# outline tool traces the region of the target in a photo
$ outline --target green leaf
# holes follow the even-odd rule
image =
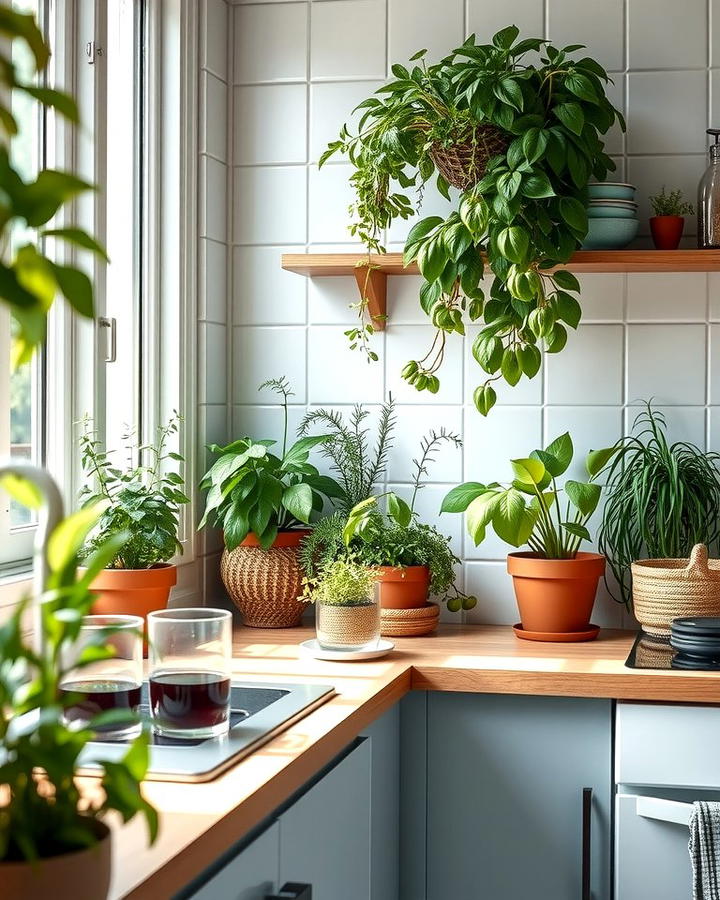
[[[282,496],[282,504],[295,518],[304,523],[309,523],[312,512],[312,505],[313,501],[312,490],[308,484],[304,483],[300,483],[292,485],[285,489]]]
[[[501,539],[514,546],[519,546],[522,535],[527,524],[524,515],[526,508],[525,500],[521,493],[514,488],[510,488],[499,496],[492,522],[493,529]]]
[[[493,92],[500,101],[516,109],[518,112],[522,112],[524,100],[522,90],[517,81],[512,77],[506,77],[493,86]]]
[[[580,283],[573,273],[566,269],[559,269],[553,274],[553,278],[556,284],[562,289],[580,293]]]
[[[546,349],[548,353],[560,353],[564,348],[567,341],[567,332],[563,325],[557,322],[553,326],[550,334],[546,339]]]
[[[492,43],[498,48],[506,50],[510,48],[519,35],[519,28],[514,25],[506,27],[495,34],[492,39]]]
[[[555,196],[555,192],[547,176],[542,173],[527,176],[523,181],[522,188],[523,195],[532,199],[541,199]]]
[[[522,141],[522,150],[529,164],[533,164],[544,154],[548,141],[548,133],[536,127],[532,127],[524,135]]]
[[[443,223],[444,220],[438,216],[432,216],[423,219],[416,223],[409,232],[406,242],[406,248],[418,242],[427,236],[433,230]]]
[[[556,297],[558,318],[565,322],[574,329],[576,329],[580,321],[582,313],[581,307],[577,299],[571,295],[563,291],[558,291]]]
[[[487,416],[490,411],[496,403],[496,393],[491,384],[485,384],[477,387],[474,392],[473,396],[473,400],[476,408],[481,415]]]
[[[466,516],[467,530],[477,547],[484,539],[487,525],[492,520],[503,492],[487,490],[471,502],[467,509]]]
[[[563,522],[562,526],[568,533],[585,540],[590,541],[591,537],[590,533],[586,527],[580,524],[572,522]]]
[[[584,114],[579,104],[573,101],[557,104],[552,110],[555,115],[566,128],[576,135],[581,135],[585,122]]]
[[[577,232],[585,234],[588,226],[587,213],[586,209],[580,201],[572,197],[562,197],[560,200],[560,212],[562,217],[567,224]],[[561,281],[557,281],[557,276],[562,273],[571,274],[564,270],[558,270],[554,276],[557,284],[568,289],[566,284]],[[574,288],[568,288],[571,290],[577,290]]]
[[[52,571],[57,572],[62,571],[76,556],[90,532],[109,505],[110,501],[106,500],[83,508],[62,520],[49,537],[47,545],[47,561]]]
[[[468,508],[469,504],[487,490],[486,485],[476,482],[467,482],[457,486],[449,491],[443,499],[440,512],[458,513],[463,512]]]
[[[545,476],[545,467],[540,460],[531,458],[511,459],[511,465],[516,478],[519,481],[524,485],[532,486],[536,486],[540,484]]]
[[[523,373],[529,378],[533,378],[539,370],[542,358],[539,350],[535,345],[529,344],[525,344],[517,349],[518,360]]]
[[[473,356],[482,368],[489,374],[494,374],[501,365],[503,356],[504,349],[502,341],[499,337],[483,332],[477,335],[473,342],[472,349]]]
[[[387,504],[388,515],[399,525],[404,528],[408,527],[412,520],[412,511],[410,507],[402,498],[398,497],[394,492],[388,493]]]
[[[519,381],[522,375],[522,371],[516,355],[512,348],[506,348],[503,354],[501,369],[502,376],[511,386],[515,386]]]
[[[106,262],[110,261],[105,250],[100,243],[80,228],[74,227],[65,227],[67,228],[47,229],[42,231],[41,235],[45,237],[50,237],[59,238],[82,248],[90,251],[103,258]]]
[[[308,456],[311,449],[320,444],[327,442],[329,435],[325,434],[314,435],[301,438],[290,447],[282,461],[282,468],[287,469],[288,467],[302,464],[307,461]]]
[[[618,446],[613,447],[590,451],[586,459],[586,469],[590,477],[596,477],[618,451]]]
[[[502,198],[509,202],[517,195],[522,183],[522,174],[517,170],[512,172],[507,172],[498,178],[497,185],[498,192]]]
[[[565,484],[565,491],[570,501],[579,511],[585,517],[590,516],[595,510],[601,497],[601,488],[598,484],[585,482],[567,481]]]
[[[598,103],[598,96],[594,86],[590,79],[586,76],[577,72],[573,72],[564,78],[563,82],[563,86],[578,97],[591,103]]]
[[[83,272],[70,266],[63,266],[51,262],[53,273],[62,292],[72,307],[82,316],[90,318],[94,315],[93,290],[92,283],[87,275]]]
[[[56,108],[65,118],[75,123],[79,121],[78,109],[74,99],[68,94],[50,88],[31,85],[18,86],[22,91],[32,97],[45,106]]]
[[[447,252],[442,240],[436,236],[421,246],[417,259],[418,268],[425,279],[429,282],[435,281],[441,274],[447,262]]]
[[[16,501],[28,509],[39,509],[43,503],[43,495],[38,486],[33,482],[28,479],[9,473],[0,476],[0,486]]]
[[[526,263],[529,249],[529,237],[526,231],[522,228],[518,226],[511,226],[500,230],[497,236],[496,241],[498,249],[503,256],[515,263]]]

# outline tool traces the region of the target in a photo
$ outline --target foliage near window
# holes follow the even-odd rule
[[[489,377],[474,392],[475,405],[485,416],[497,399],[492,383],[501,378],[513,386],[523,377],[534,378],[541,366],[541,351],[560,352],[567,343],[567,327],[576,328],[581,316],[576,278],[564,269],[551,274],[550,268],[568,261],[587,233],[587,185],[591,176],[602,181],[615,166],[604,151],[601,136],[622,116],[608,101],[604,90],[609,78],[601,66],[590,57],[573,58],[582,44],[557,49],[542,39],[518,40],[519,30],[513,25],[495,34],[490,45],[477,45],[474,35],[438,64],[425,65],[423,50],[413,56],[414,67],[392,66],[394,79],[357,107],[362,112],[356,136],[345,126],[320,160],[320,166],[334,154],[346,154],[354,168],[351,180],[356,192],[351,230],[370,250],[382,252],[383,231],[397,218],[407,219],[420,207],[425,186],[433,177],[441,194],[454,201],[454,209],[446,219],[436,216],[423,219],[410,230],[404,253],[405,264],[416,261],[425,282],[420,291],[420,304],[437,329],[428,354],[405,365],[402,376],[418,389],[437,393],[447,337],[454,332],[464,334],[467,320],[484,323],[472,349],[475,359]],[[493,280],[489,290],[480,286],[486,268],[478,251],[484,250]],[[415,204],[406,192],[413,187],[418,194]],[[452,198],[451,183],[460,191]]]
[[[85,420],[80,442],[82,466],[87,482],[79,494],[84,506],[94,506],[103,501],[104,509],[82,552],[90,555],[101,547],[114,534],[127,531],[130,536],[109,563],[109,568],[128,569],[144,569],[169,560],[183,550],[178,537],[180,507],[190,501],[183,491],[184,478],[178,469],[184,461],[181,455],[167,449],[168,439],[179,431],[180,418],[176,413],[166,426],[159,426],[156,443],[138,447],[129,436],[126,448],[128,463],[125,468],[118,468],[96,437],[89,419]],[[136,453],[139,458],[138,464],[132,464]]]
[[[93,289],[89,277],[78,268],[53,262],[44,252],[42,238],[53,237],[105,257],[105,253],[96,240],[78,227],[52,228],[51,220],[79,195],[93,187],[71,173],[48,169],[41,170],[34,179],[24,180],[20,169],[11,158],[9,142],[19,130],[9,102],[12,91],[19,91],[33,98],[44,108],[52,108],[72,122],[78,121],[77,106],[69,95],[21,78],[12,62],[12,56],[7,52],[0,52],[0,95],[0,129],[3,135],[0,139],[0,241],[5,249],[0,260],[0,299],[7,304],[18,326],[14,349],[14,364],[18,365],[29,360],[34,348],[45,339],[46,315],[57,294],[63,294],[75,311],[86,317],[93,316]],[[37,74],[43,73],[48,65],[50,51],[32,15],[17,11],[3,3],[0,7],[0,33],[11,42],[22,41],[31,52]],[[9,232],[17,225],[35,231],[37,239],[23,242],[10,252]]]

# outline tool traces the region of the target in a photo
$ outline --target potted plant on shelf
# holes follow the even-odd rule
[[[84,570],[78,570],[81,543],[102,514],[102,504],[86,508],[62,521],[53,531],[45,548],[49,572],[42,595],[31,600],[41,605],[40,648],[29,644],[25,616],[31,599],[27,597],[0,630],[0,782],[6,790],[0,798],[0,882],[3,896],[40,900],[59,894],[79,900],[104,900],[109,892],[111,869],[111,832],[103,817],[109,812],[118,812],[125,823],[141,812],[147,820],[151,844],[157,835],[157,813],[141,794],[141,783],[148,766],[148,735],[138,736],[121,759],[113,761],[98,760],[105,770],[97,790],[82,792],[77,781],[80,755],[94,736],[92,728],[104,725],[118,711],[102,713],[81,730],[65,722],[63,704],[76,697],[63,695],[60,688],[64,675],[62,661],[77,639],[83,617],[91,611],[93,580],[131,538],[128,532],[115,533],[83,557]],[[2,482],[20,503],[36,497],[38,507],[43,499],[34,487],[13,477]],[[74,669],[113,655],[112,648],[94,645],[72,660]]]
[[[155,444],[138,447],[130,434],[124,447],[130,461],[124,470],[120,468],[97,438],[89,419],[85,419],[80,442],[82,467],[87,481],[79,496],[85,507],[104,501],[105,507],[81,554],[89,556],[113,534],[127,530],[131,535],[104,569],[96,575],[92,587],[96,595],[93,611],[100,614],[132,614],[141,616],[167,605],[170,592],[177,579],[177,568],[168,561],[182,549],[177,537],[180,508],[189,501],[183,491],[184,479],[177,469],[183,462],[183,456],[167,447],[170,438],[179,432],[180,416],[175,412],[167,424],[159,427]],[[139,459],[136,465],[131,462],[136,453]],[[179,465],[168,472],[169,463]]]
[[[369,431],[364,424],[369,412],[358,405],[354,407],[347,424],[340,413],[322,409],[309,412],[301,426],[305,432],[314,424],[323,427],[331,436],[321,445],[320,452],[327,457],[343,489],[337,512],[318,523],[302,544],[301,561],[311,584],[319,571],[334,561],[349,558],[373,568],[378,584],[381,609],[419,609],[427,606],[430,593],[446,603],[449,610],[471,609],[477,601],[458,590],[455,581],[455,567],[459,562],[446,538],[432,526],[419,522],[415,502],[435,453],[444,442],[459,447],[461,442],[458,436],[443,429],[431,432],[421,440],[421,454],[414,462],[411,503],[407,503],[394,492],[375,493],[375,487],[385,475],[386,462],[395,427],[394,404],[391,400],[382,405],[374,450],[370,446]],[[380,500],[386,501],[386,512],[380,509]]]
[[[342,489],[332,478],[321,474],[309,461],[310,450],[329,439],[327,435],[302,436],[288,448],[288,399],[292,394],[288,382],[283,378],[266,382],[259,389],[268,387],[281,396],[284,415],[283,439],[279,457],[270,451],[276,442],[243,437],[226,446],[210,445],[210,451],[218,457],[201,481],[200,488],[208,491],[205,512],[198,528],[214,521],[223,531],[225,546],[221,562],[221,576],[229,595],[239,610],[246,625],[254,627],[289,627],[298,625],[307,604],[301,602],[303,576],[298,561],[298,547],[311,522],[321,514],[325,500],[341,497]]]
[[[539,371],[542,345],[547,352],[560,352],[567,341],[566,326],[576,328],[582,311],[575,296],[580,285],[567,270],[549,271],[568,261],[587,234],[587,185],[591,176],[602,182],[615,165],[605,152],[601,138],[621,116],[605,96],[608,75],[592,57],[574,57],[580,43],[559,49],[538,38],[519,40],[519,29],[513,25],[495,34],[490,45],[477,45],[474,35],[437,64],[426,66],[423,50],[411,57],[414,66],[392,65],[394,79],[356,107],[361,114],[356,136],[345,125],[320,160],[321,166],[334,154],[346,155],[354,168],[351,181],[356,193],[351,230],[371,251],[382,252],[381,234],[396,218],[409,219],[419,208],[427,183],[434,178],[440,193],[453,201],[453,209],[445,219],[435,215],[421,220],[410,231],[404,250],[405,266],[416,261],[424,280],[418,301],[437,329],[430,352],[406,365],[402,376],[418,389],[436,392],[448,334],[465,332],[465,319],[484,323],[473,347],[473,355],[489,378],[475,390],[475,406],[485,416],[497,399],[492,383],[501,377],[513,386],[524,376],[531,378]],[[368,352],[372,326],[363,320],[369,303],[366,295],[358,306],[360,322],[347,332],[353,346]],[[484,251],[493,279],[489,292],[480,288],[485,266],[479,251]],[[416,189],[417,205],[404,192]],[[527,53],[540,54],[537,64],[527,59]],[[365,296],[372,270],[369,256]]]
[[[617,455],[607,471],[606,500],[598,536],[599,547],[605,555],[617,585],[608,585],[611,594],[629,609],[633,608],[638,621],[651,627],[653,622],[667,627],[674,616],[670,605],[661,619],[640,600],[633,603],[632,565],[642,559],[667,560],[689,559],[695,544],[703,544],[716,555],[720,546],[720,454],[713,451],[705,452],[689,442],[668,442],[665,417],[648,403],[633,423],[633,432],[619,442]],[[680,604],[675,606],[677,617],[683,614]]]
[[[378,601],[375,595],[376,572],[348,556],[347,558],[324,562],[312,582],[306,582],[304,597],[316,606],[316,630],[318,642],[323,649],[330,650],[359,651],[375,649],[380,635],[380,618]]]
[[[565,433],[553,441],[543,450],[535,450],[526,458],[512,460],[513,481],[504,485],[496,482],[486,485],[470,481],[449,491],[442,504],[442,512],[465,512],[468,532],[478,546],[485,538],[488,525],[504,541],[517,548],[527,543],[531,550],[510,553],[507,560],[508,572],[512,575],[521,621],[514,629],[519,637],[534,640],[587,640],[596,637],[598,630],[590,621],[599,579],[605,571],[605,559],[601,554],[578,551],[582,541],[592,539],[586,525],[600,501],[601,486],[596,480],[617,451],[613,448],[591,451],[586,458],[587,481],[567,480],[561,488],[557,480],[568,468],[575,453],[569,433]]]
[[[694,209],[692,204],[683,200],[683,194],[679,189],[666,193],[664,184],[659,194],[650,196],[649,200],[653,210],[653,215],[649,220],[651,232],[656,249],[663,250],[674,250],[678,248],[683,233],[685,221],[684,216],[694,214]]]

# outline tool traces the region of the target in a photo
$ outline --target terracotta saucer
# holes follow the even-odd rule
[[[513,630],[519,639],[543,642],[580,642],[594,640],[600,632],[600,627],[595,625],[590,624],[588,628],[579,631],[555,633],[547,632],[536,632],[523,629],[522,624],[520,623],[513,626]]]

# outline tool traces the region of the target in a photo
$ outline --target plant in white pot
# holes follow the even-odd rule
[[[103,820],[107,812],[118,812],[125,823],[139,813],[146,817],[151,842],[157,837],[157,813],[143,797],[140,786],[148,765],[148,739],[145,733],[136,738],[120,761],[97,760],[105,771],[95,790],[83,793],[76,779],[80,756],[93,736],[93,728],[105,726],[119,711],[98,714],[84,729],[66,723],[63,706],[76,701],[72,694],[62,694],[63,661],[77,640],[83,617],[89,613],[93,600],[90,584],[130,537],[127,531],[113,535],[86,557],[82,574],[78,567],[81,544],[102,513],[102,505],[84,509],[60,522],[50,535],[45,554],[49,571],[42,595],[31,598],[40,607],[39,634],[31,645],[24,617],[31,599],[26,599],[0,629],[0,876],[0,893],[3,897],[41,900],[60,895],[78,900],[104,900],[109,890],[111,869],[110,830]],[[114,655],[110,646],[93,645],[73,657],[73,670]],[[37,507],[43,501],[37,490],[13,477],[7,485],[21,502],[31,498]]]
[[[112,535],[126,530],[130,537],[93,581],[92,588],[96,595],[92,611],[101,614],[131,614],[145,617],[148,612],[167,606],[170,592],[177,580],[177,567],[168,561],[183,550],[177,538],[180,508],[189,501],[183,491],[184,479],[179,469],[184,461],[180,454],[168,449],[168,443],[178,432],[181,419],[176,412],[165,426],[159,426],[156,443],[138,447],[129,435],[125,448],[129,461],[125,468],[120,468],[112,454],[103,448],[92,429],[90,420],[86,418],[80,439],[81,459],[86,481],[79,498],[86,507],[103,501],[103,511],[80,554],[90,555]],[[136,454],[139,458],[137,465],[132,462]]]
[[[531,550],[509,553],[508,571],[512,576],[522,624],[515,630],[519,637],[538,640],[586,640],[596,636],[598,630],[589,624],[598,583],[605,570],[605,559],[601,554],[579,551],[582,541],[592,540],[587,525],[601,498],[601,486],[596,480],[618,449],[614,447],[590,452],[586,459],[587,481],[568,480],[561,486],[557,480],[567,471],[574,454],[572,441],[567,431],[542,450],[534,450],[529,457],[511,460],[514,479],[506,484],[467,482],[451,490],[443,500],[442,512],[465,512],[468,531],[477,546],[485,539],[488,526],[504,541],[515,547],[529,546]]]
[[[209,448],[218,458],[203,477],[199,487],[207,492],[206,508],[199,529],[212,522],[223,529],[225,548],[221,562],[221,575],[228,594],[239,610],[245,624],[254,627],[290,627],[298,625],[308,603],[301,602],[303,574],[297,558],[300,542],[308,533],[308,525],[322,513],[325,500],[342,496],[342,488],[330,477],[322,474],[308,461],[311,449],[327,440],[328,435],[304,436],[288,447],[288,399],[292,394],[288,382],[284,378],[263,383],[260,388],[269,387],[281,396],[284,415],[284,434],[279,456],[271,451],[276,442],[272,440],[257,440],[246,436],[223,447],[213,444]]]

